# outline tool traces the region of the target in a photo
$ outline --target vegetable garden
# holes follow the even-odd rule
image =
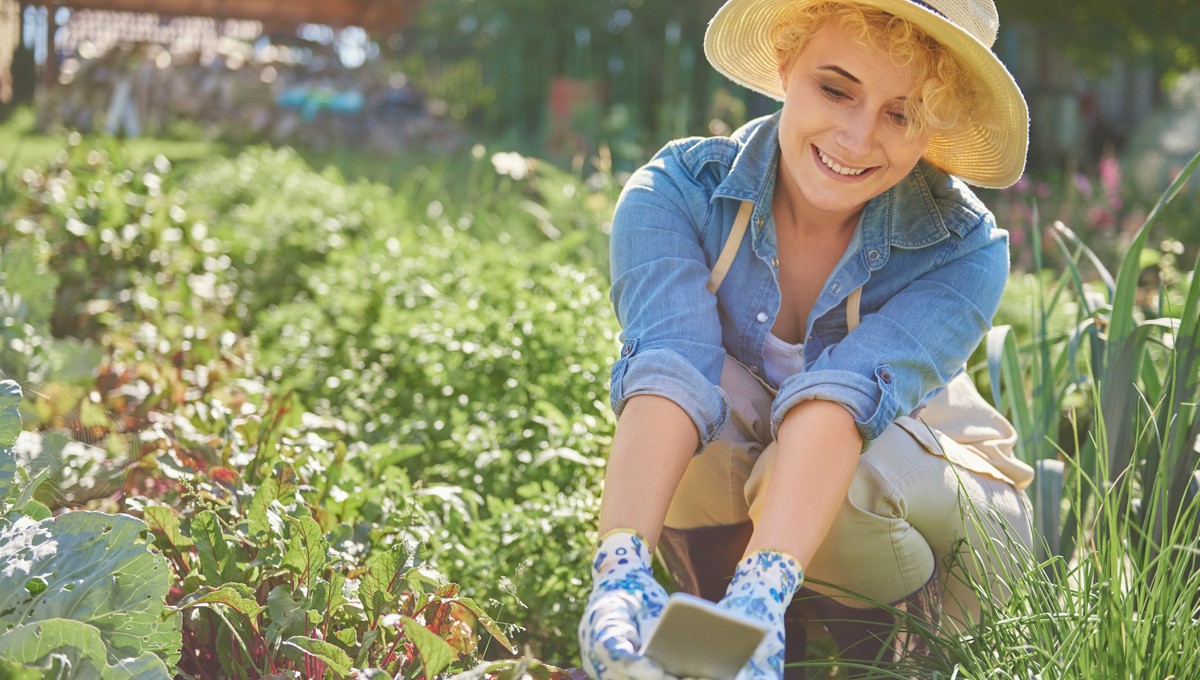
[[[295,150],[254,147],[201,159],[134,158],[117,141],[73,137],[51,160],[0,172],[0,673],[0,677],[388,677],[564,677],[576,663],[575,626],[583,604],[604,458],[613,424],[606,383],[619,332],[607,299],[606,228],[620,184],[602,157],[571,170],[478,145],[458,157],[410,162],[386,183],[318,170]],[[1197,468],[1200,433],[1200,278],[1175,240],[1150,241],[1155,221],[1195,199],[1167,192],[1119,262],[1104,262],[1067,228],[1032,231],[1037,274],[1015,273],[994,331],[971,365],[984,394],[995,395],[1021,430],[1020,453],[1042,472],[1033,493],[1045,546],[1012,575],[1013,599],[993,606],[972,635],[941,633],[915,673],[923,677],[1184,677],[1200,664]],[[808,677],[845,677],[817,644]],[[1057,239],[1058,270],[1042,269],[1041,243]]]

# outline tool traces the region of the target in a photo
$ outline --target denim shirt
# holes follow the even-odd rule
[[[754,120],[729,137],[687,138],[670,143],[628,180],[616,207],[611,238],[612,299],[622,330],[622,348],[611,374],[611,405],[619,417],[629,397],[645,394],[664,396],[679,405],[696,424],[702,448],[719,437],[729,417],[728,401],[719,383],[726,353],[764,377],[763,346],[781,305],[772,197],[778,166],[778,114]],[[853,415],[866,447],[898,417],[916,410],[959,371],[991,325],[1008,275],[1008,237],[968,186],[922,160],[901,182],[866,204],[847,250],[826,281],[809,314],[803,342],[805,370],[782,380],[772,407],[772,431],[775,436],[788,409],[805,400],[818,399],[840,403]],[[705,286],[743,200],[755,203],[749,226],[726,278],[714,296]],[[852,332],[847,331],[846,298],[861,286],[861,324]]]

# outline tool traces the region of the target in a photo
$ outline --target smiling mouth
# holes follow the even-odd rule
[[[814,146],[815,151],[821,163],[827,168],[833,172],[844,177],[856,177],[868,172],[874,168],[850,168],[843,166],[836,161],[819,148]]]

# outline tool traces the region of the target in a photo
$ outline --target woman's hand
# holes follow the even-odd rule
[[[782,678],[785,649],[784,614],[803,579],[801,567],[794,558],[782,552],[771,550],[757,550],[741,560],[724,598],[719,603],[720,607],[749,617],[765,625],[769,631],[736,680],[776,680]]]
[[[584,669],[593,680],[673,680],[655,663],[639,654],[640,648],[658,622],[668,598],[667,594],[652,574],[650,552],[643,537],[630,530],[617,529],[607,533],[599,543],[593,563],[593,589],[579,627],[579,637]]]

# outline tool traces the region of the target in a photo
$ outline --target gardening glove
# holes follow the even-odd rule
[[[739,613],[766,625],[767,634],[738,676],[736,680],[777,680],[782,678],[785,648],[784,615],[795,593],[803,581],[803,573],[798,561],[786,553],[770,550],[757,550],[741,560],[724,598],[717,604],[720,608]]]
[[[639,650],[658,622],[668,598],[667,594],[652,574],[650,552],[645,539],[632,530],[619,529],[607,533],[599,542],[593,562],[593,588],[579,628],[579,638],[584,670],[594,680],[674,680],[657,664],[641,655]]]

